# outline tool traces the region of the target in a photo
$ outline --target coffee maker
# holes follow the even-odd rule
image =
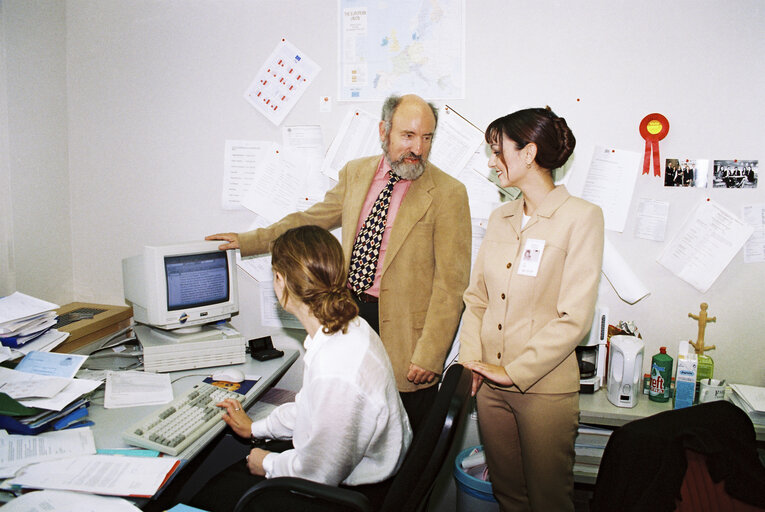
[[[580,375],[580,393],[593,393],[605,386],[606,378],[607,345],[608,325],[608,311],[606,307],[598,306],[596,308],[591,330],[576,349],[576,353]]]

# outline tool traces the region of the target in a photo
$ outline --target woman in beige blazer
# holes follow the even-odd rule
[[[502,510],[572,511],[574,444],[578,423],[579,371],[574,349],[591,326],[597,295],[603,251],[603,216],[599,207],[570,195],[564,186],[555,186],[551,170],[563,166],[573,151],[576,139],[564,120],[547,108],[525,109],[495,120],[486,130],[486,140],[493,152],[488,165],[496,170],[501,185],[520,187],[523,197],[505,204],[492,213],[464,298],[466,305],[460,339],[460,361],[473,371],[473,393],[477,395],[479,427],[486,454],[494,493]]]

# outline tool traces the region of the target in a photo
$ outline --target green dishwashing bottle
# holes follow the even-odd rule
[[[653,356],[651,366],[651,377],[649,393],[649,399],[658,402],[667,402],[670,397],[670,386],[673,364],[673,360],[670,356],[666,354],[666,347],[660,347],[660,353]]]

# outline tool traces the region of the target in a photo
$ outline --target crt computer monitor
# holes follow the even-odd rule
[[[239,310],[238,299],[235,250],[221,251],[217,248],[221,242],[209,241],[195,241],[185,243],[144,247],[141,254],[123,259],[123,280],[125,300],[132,305],[135,321],[153,327],[180,332],[191,332],[201,329],[202,325],[228,319]]]

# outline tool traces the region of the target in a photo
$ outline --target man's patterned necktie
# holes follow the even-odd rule
[[[391,171],[389,180],[380,193],[356,238],[351,257],[348,281],[352,289],[356,294],[360,294],[371,287],[375,276],[382,238],[385,227],[392,192],[394,184],[399,181],[400,177]]]

